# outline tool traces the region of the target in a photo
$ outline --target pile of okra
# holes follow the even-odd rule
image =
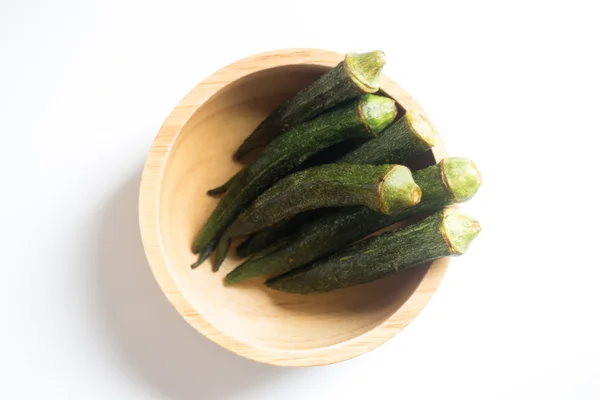
[[[232,285],[250,278],[262,277],[267,287],[284,292],[304,294],[329,291],[374,281],[439,258],[464,254],[480,230],[479,222],[459,212],[452,205],[470,200],[481,185],[481,175],[470,158],[448,157],[428,167],[407,167],[430,151],[440,141],[437,132],[426,116],[416,110],[406,109],[380,90],[380,75],[386,60],[383,51],[373,51],[366,53],[348,53],[340,63],[313,83],[286,101],[261,122],[235,152],[234,159],[243,160],[251,152],[262,151],[258,157],[220,187],[208,191],[208,195],[221,196],[220,201],[194,241],[192,250],[199,256],[192,268],[199,267],[214,251],[213,271],[217,271],[227,255],[233,238],[247,237],[235,250],[245,261],[225,276],[225,284]],[[373,236],[377,231],[406,220],[402,227]]]

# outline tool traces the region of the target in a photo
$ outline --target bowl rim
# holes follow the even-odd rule
[[[172,273],[162,245],[158,215],[160,191],[164,168],[174,143],[182,129],[199,108],[215,94],[229,84],[247,75],[266,69],[296,65],[313,65],[333,67],[343,59],[343,54],[327,50],[308,48],[289,48],[259,53],[236,61],[215,72],[197,85],[182,99],[165,120],[153,142],[142,173],[139,197],[139,225],[145,254],[154,276],[162,291],[179,314],[193,327],[207,338],[232,352],[249,359],[268,364],[280,366],[313,366],[330,364],[350,359],[375,349],[397,334],[413,320],[425,306],[441,282],[449,263],[449,258],[438,259],[429,267],[412,295],[389,318],[367,332],[346,341],[321,348],[297,350],[258,348],[240,341],[218,330],[199,314],[178,287],[176,279]],[[382,76],[380,88],[406,108],[412,108],[424,113],[420,105],[401,87],[386,76]],[[448,155],[442,142],[432,150],[437,162]]]

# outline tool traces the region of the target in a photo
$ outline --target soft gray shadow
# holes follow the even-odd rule
[[[290,370],[266,365],[251,361],[233,354],[213,343],[198,333],[183,320],[161,292],[151,272],[144,254],[138,227],[138,196],[140,175],[139,171],[109,198],[96,224],[99,234],[90,253],[96,254],[95,261],[96,280],[93,284],[97,291],[107,336],[118,357],[122,358],[149,385],[153,386],[169,399],[185,400],[190,399],[226,399],[235,395],[243,398],[243,391],[252,385],[264,385],[269,380],[289,374]]]

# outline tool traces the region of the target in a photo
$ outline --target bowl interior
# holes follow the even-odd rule
[[[229,287],[223,285],[222,278],[240,262],[232,251],[218,273],[211,272],[211,259],[193,271],[189,265],[196,260],[190,249],[195,236],[219,201],[205,194],[207,190],[220,185],[243,166],[232,160],[231,155],[247,135],[279,104],[321,76],[329,68],[312,65],[294,65],[263,70],[233,82],[217,93],[201,106],[180,132],[168,155],[161,181],[158,214],[162,247],[171,273],[181,292],[200,315],[217,330],[241,342],[257,348],[276,350],[316,349],[351,340],[383,323],[410,297],[427,271],[427,267],[414,269],[390,278],[369,284],[330,293],[306,296],[284,294],[264,288],[260,279]]]

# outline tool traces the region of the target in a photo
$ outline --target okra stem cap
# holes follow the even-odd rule
[[[480,187],[482,180],[481,174],[475,164],[470,159],[459,157],[449,157],[441,160],[441,165],[442,175],[449,193],[456,202],[464,202],[473,197]]]
[[[380,74],[386,62],[384,52],[379,50],[371,52],[361,53],[349,52],[346,56],[345,61],[348,73],[352,80],[356,83],[359,88],[368,93],[373,93],[378,91],[380,86]]]
[[[441,227],[442,233],[450,251],[454,254],[462,254],[466,252],[470,244],[475,237],[477,237],[481,230],[479,222],[473,218],[462,214],[454,209],[449,208],[444,210],[442,226]]]
[[[439,141],[439,135],[437,131],[429,120],[426,116],[416,111],[412,110],[407,110],[405,116],[404,116],[415,134],[417,136],[431,147],[434,147]]]
[[[359,103],[359,109],[364,122],[368,128],[374,135],[378,135],[380,133],[393,122],[397,114],[397,109],[395,101],[387,97],[368,94],[362,97]]]
[[[391,215],[395,215],[406,209],[414,206],[421,201],[422,192],[420,188],[413,179],[411,171],[406,166],[396,165],[385,175],[379,187],[381,213]]]

